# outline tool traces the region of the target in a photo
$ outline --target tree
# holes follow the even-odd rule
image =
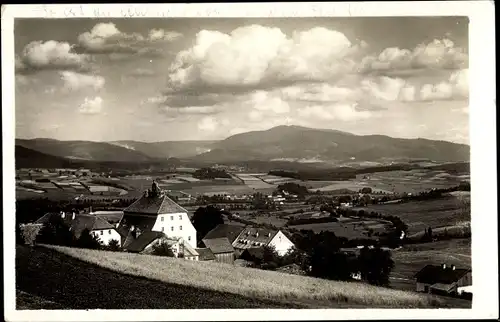
[[[171,257],[175,257],[175,255],[172,249],[168,244],[164,243],[158,243],[154,245],[153,244],[153,248],[152,255],[159,256]]]
[[[394,261],[392,260],[390,252],[377,247],[372,249],[365,247],[361,250],[357,260],[357,267],[361,274],[362,279],[363,279],[374,285],[385,286],[389,286],[389,275],[394,266]]]
[[[52,216],[49,220],[41,229],[36,239],[36,243],[41,243],[58,245],[67,246],[71,246],[74,244],[75,240],[73,233],[70,231],[70,227],[66,224],[60,216]]]
[[[106,250],[113,251],[119,251],[121,249],[118,240],[113,239],[111,240],[110,240],[108,244],[105,248]]]
[[[97,249],[101,249],[102,245],[98,237],[92,234],[88,228],[85,228],[82,232],[76,243],[76,246],[80,248]]]
[[[280,263],[280,257],[277,252],[274,246],[268,245],[262,247],[263,251],[262,256],[261,268],[266,269],[274,269],[278,267]]]
[[[195,212],[192,219],[193,225],[197,232],[197,239],[200,243],[203,238],[207,233],[218,225],[224,223],[222,212],[217,208],[213,206],[208,206],[206,207],[199,207]]]

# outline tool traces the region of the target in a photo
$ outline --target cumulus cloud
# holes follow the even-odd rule
[[[219,123],[216,118],[209,116],[202,118],[198,123],[197,125],[199,130],[208,132],[212,132],[216,130],[219,125]]]
[[[102,105],[103,101],[101,97],[97,96],[98,97],[90,98],[86,97],[84,101],[79,107],[79,112],[82,114],[86,114],[91,115],[98,114],[102,112]]]
[[[119,30],[114,23],[98,23],[89,31],[83,33],[78,36],[78,42],[82,50],[86,52],[97,54],[103,53],[108,54],[146,54],[161,55],[162,49],[155,45],[166,41],[168,42],[173,41],[181,37],[181,34],[174,32],[168,32],[162,29],[152,29],[147,36],[137,33],[125,33]]]
[[[251,105],[254,109],[261,111],[269,111],[273,112],[277,114],[282,114],[290,112],[290,107],[288,103],[279,97],[273,96],[268,92],[264,91],[256,91],[250,95],[250,99],[246,103]]]
[[[194,45],[189,49],[179,52],[170,68],[169,79],[169,86],[178,89],[200,86],[216,88],[231,86],[247,87],[280,82],[312,81],[330,79],[349,70],[355,65],[351,57],[364,46],[355,46],[341,33],[336,31],[318,27],[306,31],[296,32],[290,37],[286,35],[278,28],[274,28],[257,25],[251,25],[238,28],[227,34],[216,31],[202,30],[197,34]]]
[[[71,71],[62,71],[58,73],[64,83],[64,90],[72,91],[89,88],[90,89],[99,90],[103,87],[105,83],[105,79],[101,76],[95,75],[83,74]]]
[[[310,118],[314,118],[322,120],[331,120],[350,121],[354,121],[371,117],[372,113],[369,111],[362,111],[357,109],[357,104],[356,103],[352,104],[344,104],[322,105],[312,105],[308,106],[298,109],[298,115],[301,117]]]
[[[376,71],[401,70],[421,68],[429,68],[458,69],[467,68],[468,64],[468,55],[463,48],[456,47],[454,43],[448,39],[440,40],[436,39],[428,44],[420,44],[412,50],[393,47],[384,49],[378,56],[368,56],[363,59],[359,66],[359,70],[365,72]]]
[[[468,97],[469,88],[468,81],[468,68],[463,70],[457,71],[451,74],[448,80],[441,82],[437,84],[426,84],[421,87],[420,92],[420,99],[425,101],[426,100],[441,100],[460,99],[464,99]]]
[[[56,70],[83,70],[88,68],[89,56],[82,54],[75,53],[72,46],[69,43],[50,40],[45,42],[41,41],[34,41],[25,46],[20,56],[16,58],[16,71],[20,72],[24,71],[33,70],[51,69]]]

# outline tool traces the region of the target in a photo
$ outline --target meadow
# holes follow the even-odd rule
[[[435,265],[440,265],[444,263],[448,265],[454,265],[458,268],[471,268],[471,238],[465,239],[455,239],[443,241],[439,241],[430,243],[406,245],[401,249],[392,251],[392,258],[395,262],[395,266],[391,274],[391,285],[399,289],[415,290],[415,283],[413,279],[414,275],[425,266],[430,264]]]
[[[397,203],[374,205],[370,205],[366,207],[357,207],[352,209],[356,210],[375,211],[383,214],[399,216],[408,226],[408,234],[411,235],[421,232],[429,227],[437,228],[455,225],[457,222],[470,221],[471,217],[470,212],[463,210],[463,202],[460,197],[451,196],[447,196],[439,199],[420,201],[413,201],[402,203]]]
[[[372,286],[364,283],[332,281],[250,268],[238,267],[226,264],[209,262],[197,262],[165,257],[117,252],[110,252],[54,246],[44,246],[75,258],[123,274],[144,277],[148,279],[182,287],[186,289],[192,288],[206,292],[215,292],[254,299],[261,302],[274,302],[293,304],[308,307],[324,308],[331,307],[379,307],[402,308],[446,307],[452,304],[439,297]],[[149,296],[144,293],[139,295],[121,292],[124,297],[134,297]],[[193,302],[199,297],[193,294],[193,298],[185,297],[186,301],[176,302]],[[95,292],[95,297],[103,296],[99,292]],[[120,282],[116,280],[115,287]]]

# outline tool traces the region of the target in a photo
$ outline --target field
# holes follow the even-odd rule
[[[448,196],[440,199],[421,201],[413,201],[405,203],[398,203],[378,205],[371,205],[364,207],[352,208],[358,210],[362,209],[366,211],[373,211],[400,217],[408,226],[408,234],[411,235],[420,232],[429,227],[436,228],[454,225],[458,222],[465,221],[470,221],[471,216],[469,212],[463,211],[463,204],[460,198],[452,196]]]
[[[392,257],[395,263],[395,267],[391,275],[391,285],[399,289],[414,290],[415,285],[413,277],[420,269],[429,264],[436,265],[440,265],[444,263],[448,265],[454,265],[458,268],[471,268],[471,238],[466,239],[458,239],[421,244],[409,245],[405,246],[401,249],[392,252]]]
[[[377,307],[398,308],[470,306],[470,302],[453,300],[421,294],[371,286],[363,283],[331,281],[216,263],[187,261],[180,259],[116,252],[116,253],[91,250],[52,246],[48,249],[17,247],[17,281],[19,290],[62,304],[76,308],[182,308],[275,307],[332,308],[345,307]],[[99,265],[103,269],[97,269],[95,265]]]

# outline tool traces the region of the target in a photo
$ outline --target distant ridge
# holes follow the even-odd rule
[[[293,125],[281,125],[267,130],[246,132],[234,135],[222,140],[204,140],[145,142],[129,140],[106,142],[78,141],[62,141],[44,138],[32,139],[16,139],[16,145],[49,155],[78,160],[121,162],[149,162],[174,158],[188,159],[194,162],[209,163],[221,163],[251,161],[295,160],[305,160],[305,162],[348,162],[354,160],[359,161],[376,162],[397,159],[425,159],[441,162],[466,162],[470,160],[470,149],[468,145],[422,138],[412,139],[395,138],[384,135],[359,135],[331,129],[316,129]]]

